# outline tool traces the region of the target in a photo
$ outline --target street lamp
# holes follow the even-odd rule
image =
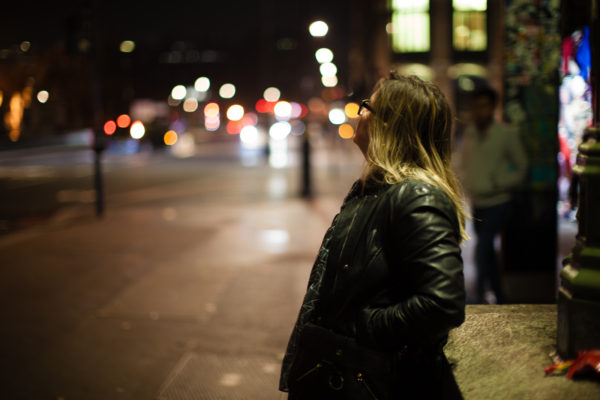
[[[326,48],[319,48],[315,53],[315,57],[316,59],[320,64],[333,62],[332,61],[334,57],[333,53],[330,49]]]
[[[316,21],[315,21],[309,25],[309,33],[314,37],[325,37],[328,31],[328,26],[324,21],[318,20]]]

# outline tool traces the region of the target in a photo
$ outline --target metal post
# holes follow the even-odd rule
[[[98,0],[91,1],[91,27],[93,43],[92,50],[92,74],[91,79],[92,89],[93,119],[94,141],[94,184],[96,195],[96,214],[100,219],[104,214],[104,193],[102,172],[101,157],[105,147],[105,139],[103,135],[103,119],[104,115],[102,101],[102,75],[101,71],[102,55],[102,38],[99,25],[98,26],[100,12]]]
[[[590,43],[592,54],[591,80],[593,97],[594,123],[584,134],[584,139],[578,150],[577,164],[572,171],[579,177],[579,203],[577,217],[579,227],[575,245],[571,254],[562,264],[566,264],[560,274],[560,284],[558,296],[558,311],[557,344],[559,355],[565,359],[575,357],[578,351],[600,347],[600,224],[600,153],[600,107],[598,103],[600,70],[598,45],[600,47],[599,0],[591,0],[591,11]]]
[[[301,197],[308,198],[312,197],[311,172],[311,152],[309,131],[308,130],[303,134],[302,153],[302,184]]]

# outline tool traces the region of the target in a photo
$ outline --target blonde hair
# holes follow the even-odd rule
[[[450,166],[452,115],[449,105],[444,95],[435,84],[426,82],[415,76],[402,76],[392,73],[390,78],[381,79],[376,85],[373,100],[371,104],[374,114],[369,120],[369,142],[366,154],[366,164],[362,174],[363,183],[369,180],[381,183],[394,184],[411,178],[432,184],[443,190],[454,204],[459,222],[462,240],[469,238],[465,230],[466,213],[462,191]]]

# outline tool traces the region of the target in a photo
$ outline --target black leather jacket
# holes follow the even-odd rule
[[[295,357],[297,339],[306,323],[311,322],[327,326],[337,332],[354,338],[364,346],[392,353],[408,348],[430,349],[429,354],[440,354],[449,330],[464,322],[465,296],[464,283],[459,243],[459,225],[453,204],[443,191],[432,185],[417,180],[407,180],[393,185],[368,185],[362,192],[360,182],[355,183],[325,236],[310,276],[307,291],[283,361],[280,390],[287,391],[289,369]]]

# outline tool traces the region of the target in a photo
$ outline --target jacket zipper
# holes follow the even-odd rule
[[[318,363],[312,368],[307,371],[295,380],[298,382],[305,378],[307,376],[316,371],[322,367],[321,363]]]
[[[360,372],[358,372],[356,378],[359,383],[362,383],[373,399],[374,400],[378,400],[377,396],[374,393],[370,387],[367,383],[364,378],[364,375]]]

